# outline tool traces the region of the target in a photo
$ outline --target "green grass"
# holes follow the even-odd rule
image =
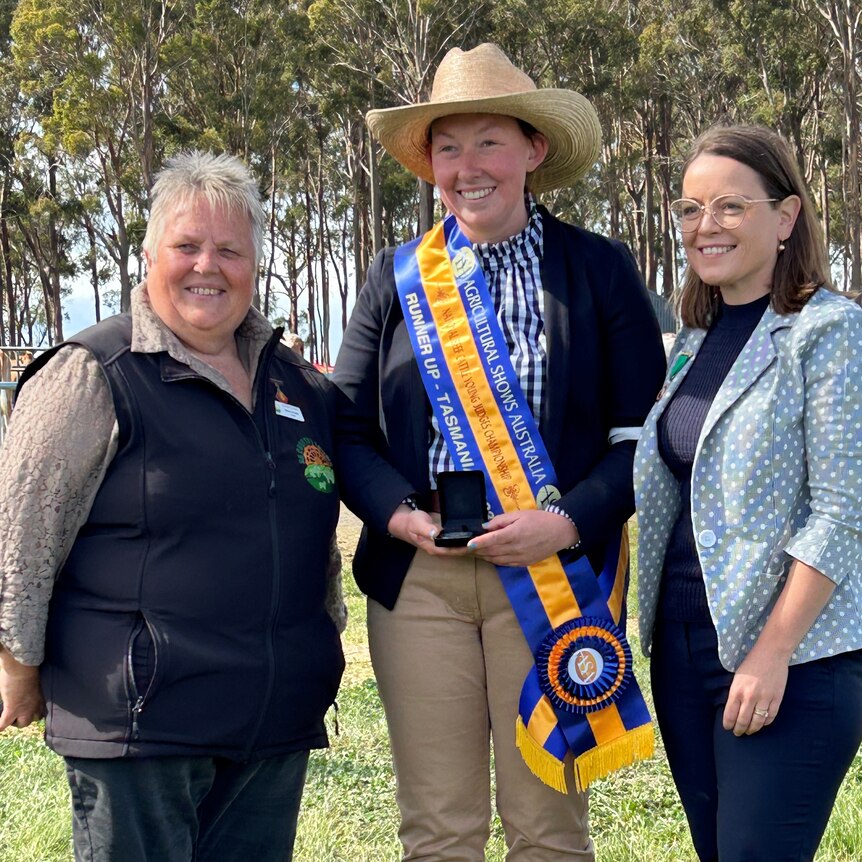
[[[72,859],[68,788],[66,783],[62,760],[47,749],[35,727],[19,731],[9,729],[0,738],[0,857],[6,862],[50,862]]]
[[[365,602],[347,577],[350,620],[344,643],[349,665],[338,700],[338,735],[332,712],[328,718],[333,747],[312,755],[301,815],[295,859],[299,862],[386,862],[399,859],[398,823],[385,723],[372,675],[365,640]],[[591,790],[591,822],[599,862],[697,862],[660,743],[656,759],[620,771]],[[67,862],[71,860],[68,792],[60,759],[45,749],[36,729],[7,732],[0,737],[0,858],[5,862]],[[862,752],[846,777],[816,862],[860,862],[862,858]],[[504,862],[505,846],[499,821],[494,819],[487,857],[488,862]],[[640,657],[636,635],[631,635],[640,681],[648,680],[646,661]]]

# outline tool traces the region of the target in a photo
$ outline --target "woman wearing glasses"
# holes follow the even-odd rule
[[[635,481],[640,520],[639,581],[641,639],[649,653],[656,710],[672,771],[701,862],[798,862],[813,859],[841,782],[862,738],[862,309],[830,289],[828,266],[815,215],[793,157],[783,139],[761,127],[711,128],[696,141],[683,167],[682,199],[673,203],[689,265],[679,298],[683,329],[672,352],[665,386],[646,423],[636,454]]]

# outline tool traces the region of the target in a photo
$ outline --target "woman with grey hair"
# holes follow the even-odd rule
[[[323,716],[334,698],[343,666],[338,634],[326,608],[326,564],[338,513],[332,460],[337,390],[280,341],[281,335],[251,306],[264,220],[257,186],[244,165],[231,156],[192,152],[173,158],[156,180],[144,249],[148,278],[133,291],[131,313],[107,319],[40,357],[23,377],[0,467],[0,729],[25,726],[47,712],[46,743],[64,758],[72,794],[75,859],[100,862],[290,860],[309,749],[327,746]]]

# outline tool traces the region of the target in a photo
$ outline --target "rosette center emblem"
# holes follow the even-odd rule
[[[619,698],[632,679],[632,658],[630,648],[621,629],[610,620],[594,617],[582,617],[559,626],[546,637],[538,650],[537,665],[542,690],[556,708],[582,714],[602,709]]]
[[[568,663],[568,674],[575,680],[583,685],[593,683],[600,675],[604,666],[604,661],[601,655],[597,650],[590,648],[583,648],[575,651]]]

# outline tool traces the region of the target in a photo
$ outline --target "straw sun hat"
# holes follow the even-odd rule
[[[427,153],[430,125],[438,118],[457,114],[482,113],[505,115],[525,121],[544,134],[549,144],[548,155],[532,175],[530,188],[538,192],[571,185],[587,171],[599,156],[601,131],[595,110],[587,99],[574,91],[562,89],[538,89],[530,77],[516,68],[496,45],[485,43],[469,51],[453,48],[442,60],[435,75],[430,101],[414,105],[369,111],[366,118],[370,130],[389,153],[411,172],[430,183],[435,183]]]

